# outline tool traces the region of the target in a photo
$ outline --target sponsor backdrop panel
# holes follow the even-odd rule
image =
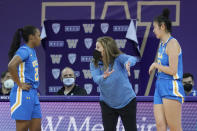
[[[99,131],[103,131],[103,129],[101,117],[100,107],[98,102],[41,102],[42,114],[43,115],[42,122],[42,130],[45,131]],[[138,102],[137,111],[137,125],[138,131],[156,131],[155,123],[153,115],[153,103],[151,102]],[[197,112],[196,107],[197,109],[197,103],[195,102],[187,102],[183,104],[182,118],[183,130],[186,131],[196,131],[197,129]],[[15,124],[14,120],[11,120],[10,113],[11,112],[8,112],[9,107],[9,103],[7,102],[1,102],[0,107],[0,125],[1,129],[0,130],[7,131],[11,131],[15,130]],[[123,128],[120,118],[118,121],[117,127],[117,131],[124,131]]]
[[[94,84],[89,68],[89,65],[92,59],[92,55],[96,45],[96,41],[98,37],[103,36],[110,36],[114,38],[116,42],[118,47],[125,53],[129,55],[138,56],[137,51],[136,44],[132,41],[125,38],[128,27],[131,21],[129,20],[91,20],[63,21],[49,20],[44,22],[47,37],[44,41],[45,46],[46,50],[46,78],[47,94],[55,94],[60,87],[61,89],[62,83],[60,79],[61,75],[61,70],[65,67],[70,67],[74,69],[77,77],[76,82],[80,87],[85,88],[89,95],[98,95],[99,90],[96,84]],[[132,75],[131,79],[135,92],[140,94],[140,86],[146,86],[140,81],[141,77],[140,68],[144,68],[149,69],[145,66],[145,63],[138,63],[132,70]],[[144,80],[148,81],[148,74],[146,71],[145,75]],[[141,37],[139,37],[139,41],[142,41]],[[155,50],[157,46],[155,43]],[[144,91],[143,89],[141,95]]]

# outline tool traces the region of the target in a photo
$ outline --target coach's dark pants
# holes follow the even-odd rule
[[[110,107],[105,103],[102,100],[100,103],[102,115],[102,119],[104,128],[104,131],[116,131],[116,127],[118,119],[119,115],[120,116],[125,129],[125,131],[137,131],[136,120],[136,98],[134,98],[129,104],[124,107],[120,109],[115,109]]]

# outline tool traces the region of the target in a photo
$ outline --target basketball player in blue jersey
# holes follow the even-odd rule
[[[171,36],[171,22],[169,18],[169,13],[170,13],[168,9],[164,9],[163,14],[155,18],[153,24],[154,28],[153,32],[154,32],[157,38],[161,40],[157,56],[157,62],[155,62],[150,66],[149,71],[150,75],[154,69],[157,69],[157,76],[155,92],[154,97],[154,114],[156,122],[156,126],[158,131],[166,131],[167,129],[167,125],[170,129],[170,131],[182,131],[181,122],[181,105],[184,101],[184,89],[182,83],[183,72],[182,57],[182,53],[181,48],[177,40]]]
[[[39,100],[37,94],[37,89],[39,85],[38,63],[36,53],[34,48],[40,45],[40,30],[33,26],[25,26],[25,27],[17,30],[14,36],[12,44],[10,48],[9,55],[10,63],[9,61],[8,67],[10,74],[11,72],[12,77],[15,82],[15,86],[12,88],[10,96],[11,116],[16,122],[16,130],[19,131],[28,131],[28,129],[31,131],[41,131],[41,112]],[[26,44],[20,46],[21,42],[21,38],[23,38],[23,39]]]

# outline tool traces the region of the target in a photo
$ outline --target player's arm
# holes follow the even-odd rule
[[[9,63],[8,65],[8,69],[11,75],[12,75],[12,79],[15,81],[18,86],[24,90],[28,90],[32,87],[31,86],[25,83],[21,83],[21,82],[18,76],[18,72],[17,68],[19,65],[20,64],[27,59],[29,55],[28,56],[28,51],[26,49],[20,48],[16,53],[15,55]]]
[[[169,44],[168,44],[166,48],[166,52],[169,58],[169,66],[165,66],[158,64],[155,65],[155,67],[165,73],[174,76],[172,75],[176,75],[178,66],[178,58],[180,50],[180,47],[177,41],[175,40],[171,40]]]
[[[17,67],[18,67],[21,62],[22,64],[22,61],[20,57],[18,56],[14,56],[12,60],[10,61],[8,65],[8,69],[11,75],[12,75],[12,79],[16,82],[19,87],[23,86],[22,85],[20,81],[18,76],[18,72]]]

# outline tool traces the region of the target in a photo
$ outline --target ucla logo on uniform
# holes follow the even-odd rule
[[[68,55],[68,59],[71,64],[74,64],[76,60],[76,56],[78,56],[74,53],[69,53]]]
[[[92,92],[93,85],[91,84],[84,84],[84,88],[86,91],[88,95]]]
[[[50,56],[53,64],[60,64],[62,56],[61,54],[51,54]]]
[[[52,25],[52,29],[55,34],[58,34],[60,30],[60,24],[58,23],[53,23]]]
[[[92,45],[93,41],[93,39],[91,38],[86,38],[84,39],[85,47],[88,49],[90,49]]]
[[[107,33],[109,28],[109,24],[107,23],[101,23],[101,30],[105,35]]]
[[[54,79],[58,79],[58,78],[60,74],[60,69],[56,68],[52,69],[52,74],[54,78]]]
[[[38,65],[38,61],[36,60],[35,59],[32,63],[33,67],[39,66]]]

